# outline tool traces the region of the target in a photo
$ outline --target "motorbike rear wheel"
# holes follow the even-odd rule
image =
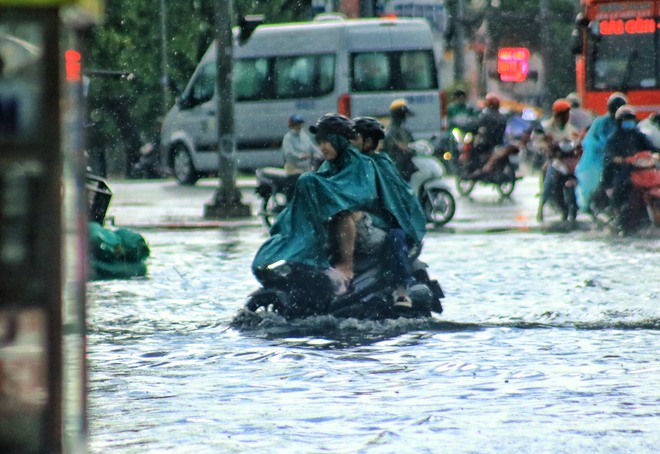
[[[441,226],[451,221],[455,213],[456,205],[454,197],[448,190],[440,188],[432,188],[425,193],[423,204],[423,208],[428,221],[431,222],[437,226]]]
[[[273,193],[263,198],[261,206],[261,210],[260,214],[266,227],[270,228],[273,224],[278,214],[286,208],[287,202],[286,197],[281,193]]]
[[[507,161],[504,166],[501,173],[500,177],[500,181],[497,185],[496,188],[499,194],[503,197],[509,197],[512,193],[515,187],[516,178],[514,166],[511,163]]]

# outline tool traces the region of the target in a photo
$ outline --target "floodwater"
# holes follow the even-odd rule
[[[399,453],[447,452],[458,453],[636,453],[657,452],[660,441],[660,240],[645,238],[616,238],[585,232],[554,234],[514,232],[495,234],[428,233],[422,257],[447,294],[444,313],[431,320],[359,321],[321,317],[291,323],[269,315],[258,328],[231,329],[230,324],[249,293],[259,287],[248,270],[253,254],[266,237],[264,229],[253,227],[233,230],[142,231],[152,250],[148,279],[90,282],[88,293],[89,407],[90,453],[146,453],[151,452],[204,453],[258,452]]]

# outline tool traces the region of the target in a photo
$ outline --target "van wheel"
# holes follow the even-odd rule
[[[195,168],[189,151],[184,145],[179,144],[175,146],[173,153],[172,166],[173,173],[177,181],[182,185],[194,185],[199,180],[200,176]]]

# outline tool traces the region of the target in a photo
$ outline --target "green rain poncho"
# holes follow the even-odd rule
[[[391,179],[374,160],[359,153],[344,137],[331,134],[326,137],[338,152],[338,157],[332,161],[326,161],[317,172],[304,173],[297,182],[293,198],[288,206],[279,216],[271,231],[271,236],[259,249],[253,261],[252,268],[257,276],[260,269],[281,260],[325,269],[329,267],[329,223],[340,212],[368,211],[376,226],[383,228],[401,227],[414,243],[421,243],[425,230],[425,219],[417,201],[413,197],[409,187],[405,186],[408,192],[401,193],[398,185],[392,185]]]

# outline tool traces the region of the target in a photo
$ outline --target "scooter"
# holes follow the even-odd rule
[[[614,227],[618,230],[632,231],[648,225],[660,228],[660,154],[643,151],[624,159],[624,165],[631,165],[631,172],[632,188],[629,199],[629,208],[625,219],[621,218],[623,214],[615,212],[610,201],[612,190],[600,188],[593,194],[590,203],[590,211],[592,217],[598,226],[603,227],[609,226]]]
[[[471,172],[469,165],[474,148],[474,136],[469,132],[462,140],[462,149],[459,158],[460,168],[456,178],[457,191],[463,196],[469,196],[473,190],[477,182],[494,185],[501,197],[510,197],[517,181],[523,178],[517,175],[519,147],[513,143],[505,144],[495,148],[488,160],[477,170]]]
[[[341,318],[350,318],[379,320],[403,317],[410,318],[431,317],[433,312],[439,314],[443,311],[441,300],[444,295],[439,283],[428,276],[427,265],[417,259],[418,249],[410,257],[414,278],[416,283],[408,288],[408,295],[412,302],[412,306],[403,308],[395,305],[392,293],[395,287],[387,278],[388,274],[383,261],[378,255],[363,258],[361,265],[355,267],[356,274],[347,292],[339,296],[335,296],[333,282],[322,269],[279,261],[255,273],[262,287],[249,296],[246,304],[233,320],[232,325],[243,326],[263,312],[274,312],[289,320],[318,315],[330,315]]]
[[[441,163],[433,154],[433,149],[428,141],[418,140],[409,145],[413,154],[412,161],[417,170],[411,177],[410,182],[412,189],[418,198],[425,213],[427,221],[437,226],[442,226],[448,223],[455,216],[456,202],[448,187],[442,180],[444,173],[444,169]]]
[[[273,167],[265,167],[256,170],[256,186],[255,191],[262,200],[261,205],[260,215],[266,227],[270,228],[274,222],[278,214],[284,210],[293,194],[296,182],[300,175],[287,173],[284,169]]]
[[[538,220],[543,220],[543,209],[545,202],[550,202],[553,207],[560,213],[563,221],[567,220],[574,222],[576,218],[578,208],[575,190],[577,183],[577,179],[575,175],[575,171],[581,155],[581,150],[578,143],[572,140],[564,139],[553,145],[554,155],[548,164],[551,168],[549,173],[553,179],[548,200],[544,200],[541,196],[537,216]]]

